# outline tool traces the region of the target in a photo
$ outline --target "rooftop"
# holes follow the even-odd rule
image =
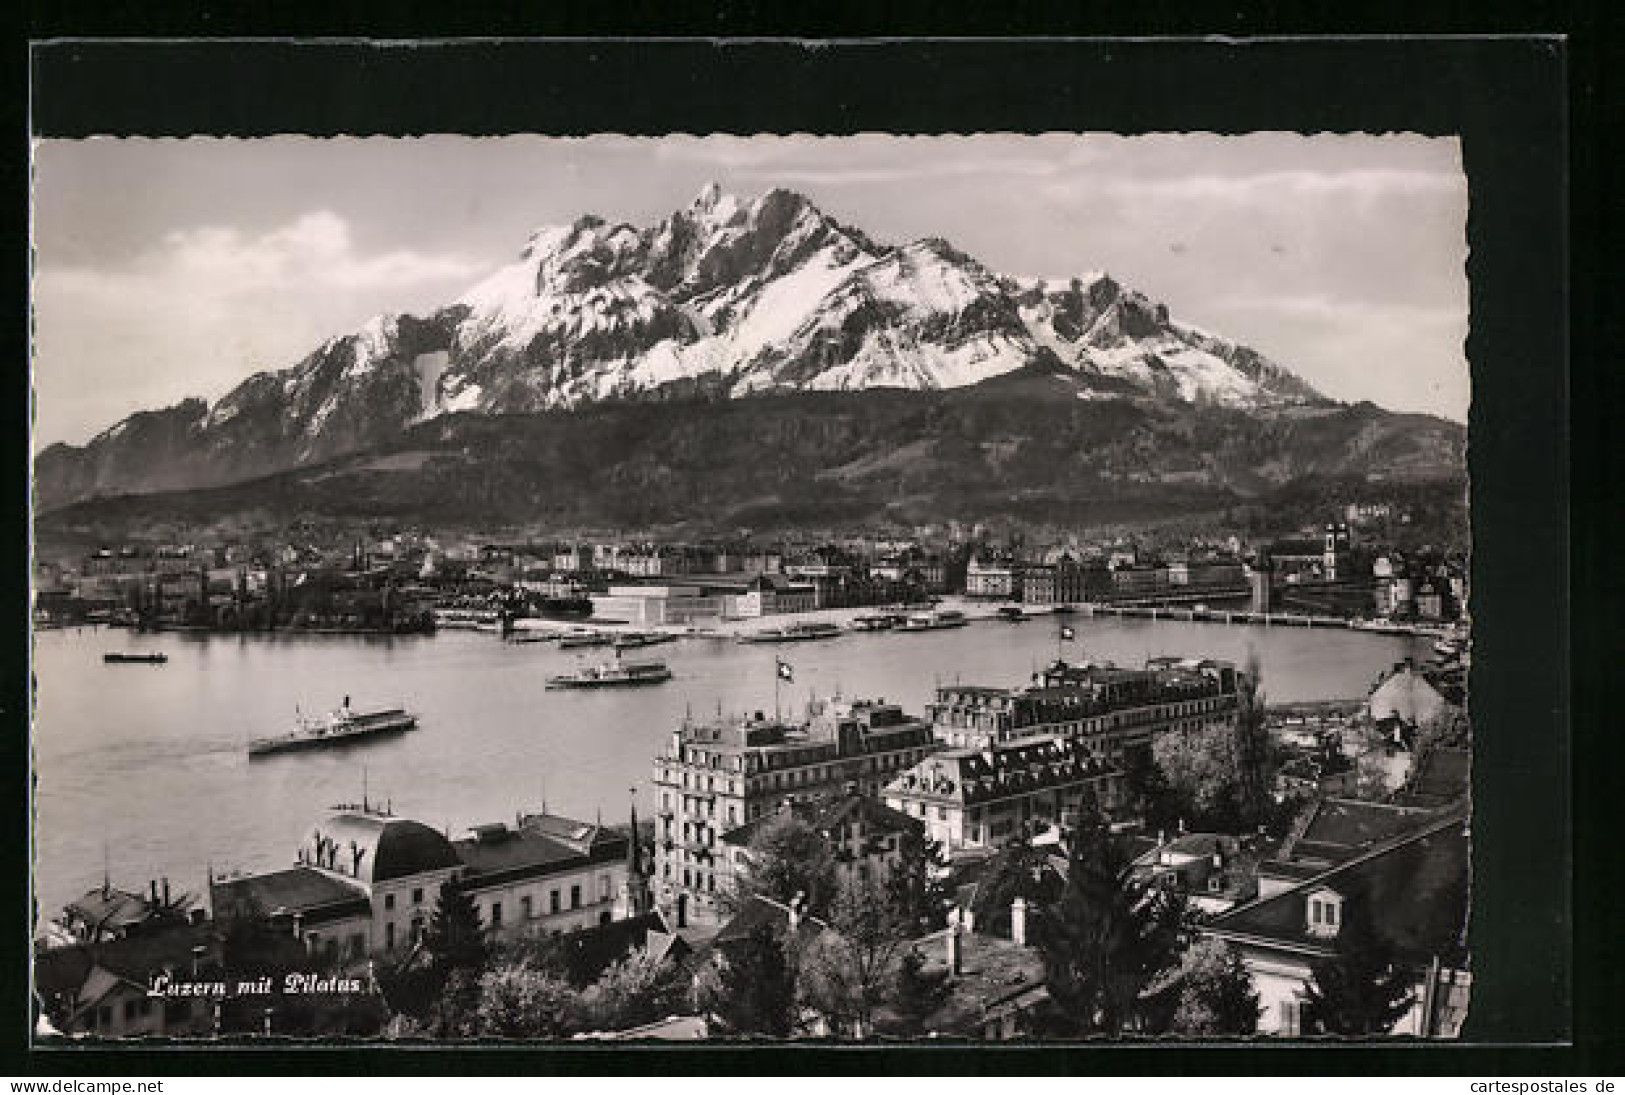
[[[885,833],[900,832],[919,827],[920,823],[910,816],[889,807],[872,797],[858,794],[847,794],[811,803],[793,801],[790,807],[795,816],[817,829],[826,831],[836,826],[858,821],[873,830]],[[722,834],[723,841],[733,846],[748,846],[760,828],[778,816],[777,812],[768,812]]]
[[[1299,883],[1291,888],[1220,915],[1202,930],[1218,937],[1279,946],[1296,951],[1319,955],[1331,953],[1335,941],[1310,936],[1305,904],[1309,893],[1328,887],[1370,918],[1371,927],[1394,947],[1401,961],[1421,965],[1435,956],[1456,957],[1464,947],[1467,927],[1469,850],[1465,818],[1458,813]]]
[[[369,915],[371,906],[366,892],[357,885],[345,882],[315,868],[300,866],[270,873],[212,881],[210,900],[216,918],[238,915],[269,915],[283,911],[321,918],[332,918],[344,915]]]
[[[624,834],[613,833],[598,826],[576,823],[550,828],[532,823],[538,818],[526,818],[520,828],[511,828],[504,824],[479,826],[473,836],[452,842],[455,853],[477,886],[481,879],[510,873],[545,874],[555,869],[591,862],[625,858],[628,840]],[[568,820],[547,818],[552,822]]]

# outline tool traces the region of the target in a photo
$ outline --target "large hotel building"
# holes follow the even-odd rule
[[[659,904],[675,913],[679,926],[717,916],[717,897],[732,887],[732,863],[721,836],[789,802],[810,803],[848,790],[876,798],[887,783],[941,747],[928,722],[905,714],[899,706],[881,701],[827,701],[810,705],[806,720],[794,723],[762,715],[705,724],[689,723],[673,732],[667,749],[655,758],[653,779],[657,801],[654,891]]]
[[[1148,747],[1156,732],[1235,724],[1240,674],[1231,663],[1202,659],[1155,658],[1140,670],[1088,663],[1075,665],[1058,660],[1037,674],[1029,686],[1010,688],[955,685],[940,686],[929,710],[936,737],[952,748],[979,749],[1035,735],[1054,735],[1081,741],[1096,757],[1118,763],[1129,749]]]

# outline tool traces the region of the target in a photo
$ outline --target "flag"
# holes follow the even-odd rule
[[[1075,631],[1072,627],[1063,625],[1060,629],[1060,636],[1062,640],[1070,641],[1076,639]]]
[[[777,676],[781,679],[788,682],[794,682],[793,669],[790,664],[782,660],[776,659],[776,666]]]

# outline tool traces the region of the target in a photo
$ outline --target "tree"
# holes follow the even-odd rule
[[[1197,827],[1232,831],[1240,822],[1240,781],[1237,764],[1235,732],[1228,727],[1210,726],[1195,729],[1167,731],[1156,735],[1152,745],[1155,761],[1179,803],[1184,807],[1182,818]]]
[[[825,916],[827,927],[804,946],[798,960],[798,989],[802,1003],[823,1016],[832,1031],[861,1039],[872,1032],[875,1009],[892,996],[897,956],[906,942],[908,926],[879,884],[865,880],[843,884]]]
[[[689,989],[685,972],[679,964],[655,960],[647,951],[640,950],[611,965],[581,995],[578,1008],[583,1026],[591,1030],[619,1030],[654,1022],[684,1010]]]
[[[1171,1021],[1171,1029],[1178,1034],[1198,1036],[1242,1036],[1256,1033],[1260,1009],[1259,996],[1253,987],[1251,978],[1237,953],[1222,941],[1210,938],[1198,941],[1187,950],[1177,973],[1177,1005]]]
[[[743,939],[732,940],[719,946],[710,964],[697,976],[694,996],[697,1010],[713,1019],[717,1028],[727,1034],[787,1037],[796,1026],[796,991],[795,974],[786,950],[771,924],[762,923]]]
[[[1064,885],[1059,873],[1050,863],[1048,851],[1034,846],[1025,839],[1018,838],[1007,844],[985,865],[971,910],[976,930],[988,934],[1007,936],[1010,931],[1011,906],[1017,897],[1022,897],[1035,907],[1045,907],[1060,899]]]
[[[930,839],[922,828],[910,827],[899,837],[899,862],[888,883],[889,896],[896,911],[912,928],[916,935],[940,929],[946,924],[946,913],[951,900],[944,879],[947,861],[940,842]]]
[[[434,967],[444,972],[454,969],[479,970],[484,967],[489,956],[483,928],[477,908],[464,890],[453,881],[447,881],[441,888],[435,909],[424,937],[424,944]]]
[[[1464,710],[1458,707],[1448,706],[1417,727],[1412,744],[1412,758],[1406,783],[1412,784],[1425,770],[1432,755],[1441,750],[1469,748],[1471,743],[1470,722]]]
[[[1265,718],[1265,698],[1261,690],[1261,666],[1256,650],[1250,650],[1244,671],[1238,678],[1238,705],[1234,739],[1234,758],[1237,780],[1237,803],[1242,824],[1250,829],[1263,822],[1269,812],[1273,779],[1272,746]]]
[[[930,973],[925,972],[925,958],[917,949],[911,948],[903,954],[898,964],[893,993],[893,1004],[901,1024],[901,1034],[923,1034],[926,1020],[946,1002],[952,991],[948,978],[950,971],[946,968]]]
[[[821,913],[836,892],[835,854],[820,832],[789,810],[782,810],[765,819],[750,841],[746,870],[739,873],[737,899],[757,894],[787,905],[799,895],[804,898],[808,911],[815,915]]]
[[[1354,1036],[1388,1034],[1413,1005],[1414,995],[1411,975],[1396,964],[1391,945],[1376,932],[1359,905],[1343,904],[1344,917],[1332,956],[1313,962],[1302,1011],[1302,1028],[1305,1033]]]
[[[563,1038],[579,1029],[575,991],[567,982],[551,973],[527,964],[503,963],[484,973],[478,980],[478,993],[469,1024],[462,1033],[475,1036],[511,1038]]]
[[[1135,881],[1129,861],[1097,814],[1082,820],[1072,840],[1066,886],[1059,901],[1039,918],[1036,934],[1045,967],[1051,1005],[1041,1023],[1043,1033],[1070,1035],[1158,1032],[1168,1011],[1165,1000],[1171,993],[1164,976],[1177,961],[1186,914],[1184,899],[1173,891]]]

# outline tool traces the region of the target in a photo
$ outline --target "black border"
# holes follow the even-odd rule
[[[872,41],[860,43],[540,41],[378,48],[360,44],[62,42],[31,52],[32,131],[38,135],[497,132],[972,132],[984,130],[1412,131],[1462,134],[1472,193],[1469,274],[1472,289],[1474,593],[1479,667],[1472,684],[1477,733],[1474,950],[1481,955],[1470,1023],[1475,1039],[1563,1041],[1570,1034],[1568,633],[1567,180],[1569,107],[1593,109],[1582,85],[1599,71],[1592,53],[1567,89],[1573,44],[1547,40],[1190,41]],[[691,1071],[1249,1073],[1567,1073],[1618,1052],[1618,996],[1617,966],[1589,950],[1572,1032],[1580,1048],[1380,1047],[1111,1048],[1107,1053],[1022,1049],[437,1050],[416,1066],[473,1073]],[[59,1050],[13,1059],[21,1071],[51,1074],[319,1071],[330,1076],[379,1072],[399,1051],[282,1049],[255,1052]],[[207,12],[185,18],[135,5],[36,19],[31,34],[253,32],[242,16]],[[25,633],[7,647],[0,755],[20,772],[26,764]],[[722,5],[711,23],[644,13],[645,33],[750,33],[763,22]],[[4,1037],[25,1029],[26,969],[5,955]],[[331,13],[286,30],[304,34],[421,32],[421,9],[396,26],[360,28]],[[513,9],[444,19],[440,34],[523,32]],[[1579,900],[1574,923],[1593,943],[1619,924],[1610,906]],[[1606,857],[1581,826],[1582,888],[1607,872]],[[27,422],[16,436],[16,497],[26,492]],[[4,586],[12,620],[25,620],[25,583]],[[18,352],[8,375],[26,408],[26,352]],[[1610,772],[1583,767],[1580,790],[1595,795]],[[8,163],[13,195],[26,202],[26,167]],[[1253,28],[1238,20],[1173,30],[1242,32]],[[27,267],[12,263],[13,301],[25,300]],[[24,877],[26,851],[14,851],[7,881]],[[963,31],[1009,29],[1009,13]],[[9,542],[22,573],[27,540]],[[865,31],[897,31],[875,18]]]

